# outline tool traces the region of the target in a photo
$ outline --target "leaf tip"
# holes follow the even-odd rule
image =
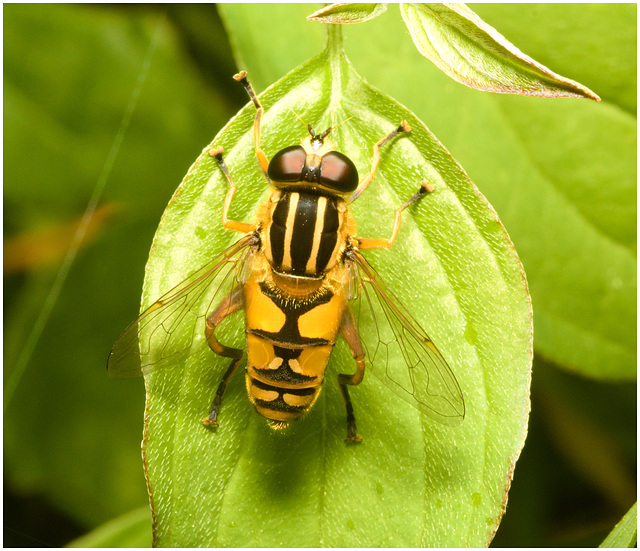
[[[601,102],[601,98],[595,93],[589,89],[585,87],[584,89],[585,93],[584,97],[588,99],[591,99],[597,102]]]
[[[317,21],[329,24],[351,24],[364,22],[374,18],[385,12],[387,8],[386,3],[375,3],[371,4],[353,3],[336,3],[326,6],[306,17],[307,21]]]

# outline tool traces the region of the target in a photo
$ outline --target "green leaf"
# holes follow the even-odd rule
[[[604,548],[631,548],[636,546],[637,540],[637,501],[615,527],[599,547]]]
[[[377,17],[387,10],[387,3],[335,3],[319,10],[308,16],[306,20],[328,23],[341,24],[360,23]]]
[[[599,101],[599,96],[580,84],[557,74],[520,51],[493,28],[483,21],[463,3],[429,4],[403,3],[400,7],[403,18],[420,53],[432,61],[436,66],[450,77],[467,86],[486,91],[550,97],[566,96],[585,97]]]
[[[87,534],[69,543],[66,547],[73,548],[142,548],[151,547],[152,539],[149,506],[134,510],[99,527]]]
[[[362,236],[388,236],[395,208],[414,193],[423,177],[432,182],[436,190],[405,214],[401,234],[391,250],[367,255],[383,278],[434,339],[457,375],[467,406],[467,418],[456,429],[431,422],[369,375],[351,394],[364,442],[358,446],[345,446],[345,410],[335,379],[337,372],[353,372],[353,359],[342,341],[333,352],[322,394],[309,414],[284,434],[275,434],[251,408],[241,375],[231,378],[215,434],[200,426],[227,362],[215,356],[198,333],[193,356],[180,368],[157,371],[147,378],[148,393],[145,456],[153,506],[156,546],[479,546],[488,544],[501,518],[514,465],[524,441],[528,416],[531,351],[531,310],[523,271],[507,235],[495,214],[459,166],[413,114],[362,81],[341,53],[335,34],[328,50],[292,72],[261,95],[264,106],[262,145],[269,159],[281,148],[299,142],[307,132],[291,110],[316,127],[330,126],[354,117],[331,134],[339,150],[349,155],[363,175],[370,166],[372,145],[405,118],[414,131],[396,141],[383,154],[380,169],[370,189],[352,206]],[[238,238],[218,223],[227,183],[208,152],[211,146],[224,146],[227,164],[239,187],[231,209],[232,219],[249,220],[267,191],[253,154],[253,105],[248,105],[203,152],[174,196],[157,233],[147,271],[143,304],[147,305]],[[243,346],[242,319],[221,327],[219,339],[230,346]]]

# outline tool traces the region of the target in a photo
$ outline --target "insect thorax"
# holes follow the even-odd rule
[[[315,278],[321,277],[335,266],[345,246],[347,235],[353,225],[344,200],[336,196],[321,194],[306,190],[294,191],[284,191],[278,190],[273,193],[270,199],[268,212],[265,213],[262,227],[265,256],[274,270],[282,274]]]

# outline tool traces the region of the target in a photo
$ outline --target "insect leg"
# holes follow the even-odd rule
[[[216,395],[212,403],[208,416],[202,419],[203,424],[208,427],[214,428],[219,425],[217,419],[221,404],[223,395],[226,389],[227,384],[241,360],[241,358],[237,360],[232,360],[220,383],[216,392]]]
[[[400,125],[373,146],[373,154],[371,170],[360,182],[356,189],[350,197],[348,202],[350,203],[356,200],[359,195],[364,192],[373,179],[377,170],[380,160],[380,148],[396,136],[403,132],[410,132],[411,129],[406,120],[403,120]]]
[[[358,247],[361,249],[390,248],[396,239],[400,229],[402,212],[409,206],[423,197],[427,193],[432,191],[433,187],[425,180],[422,180],[420,189],[409,199],[395,211],[395,218],[391,237],[387,239],[381,238],[358,238]]]
[[[222,214],[223,228],[238,231],[244,233],[250,233],[256,231],[256,225],[232,220],[228,220],[228,214],[232,200],[237,188],[225,163],[223,157],[223,147],[218,147],[213,149],[209,152],[211,156],[215,157],[222,171],[226,177],[230,185],[230,187],[225,197]]]
[[[208,318],[206,322],[205,336],[210,347],[215,353],[221,356],[233,358],[219,385],[208,416],[201,421],[205,426],[212,427],[218,427],[217,418],[225,390],[228,382],[237,367],[241,363],[243,356],[243,351],[239,349],[228,347],[220,343],[215,336],[215,329],[227,316],[243,308],[244,304],[242,287],[237,284]]]
[[[268,181],[269,180],[267,173],[269,162],[265,154],[262,150],[260,146],[261,124],[261,120],[264,110],[252,86],[248,81],[246,71],[242,71],[235,75],[234,74],[234,79],[242,84],[247,92],[250,98],[254,104],[257,110],[254,122],[254,131],[255,153],[263,173]]]
[[[355,417],[349,393],[346,385],[357,385],[363,380],[365,368],[365,353],[361,343],[353,315],[349,306],[347,305],[343,314],[340,327],[340,332],[350,348],[353,357],[356,363],[356,371],[353,375],[343,374],[338,374],[338,383],[346,406],[347,418],[347,426],[348,434],[346,440],[349,443],[356,443],[362,440],[361,436],[357,433]]]

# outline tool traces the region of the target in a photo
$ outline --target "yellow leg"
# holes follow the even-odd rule
[[[390,248],[396,239],[400,229],[402,212],[410,205],[423,197],[427,193],[432,191],[433,187],[425,180],[422,180],[420,188],[414,195],[395,211],[394,223],[391,237],[387,239],[381,238],[358,238],[358,249]]]
[[[215,329],[226,317],[238,311],[244,307],[244,298],[242,286],[238,284],[229,292],[217,307],[208,317],[206,321],[205,335],[210,348],[217,354],[224,357],[228,357],[236,359],[241,359],[243,355],[243,350],[232,348],[221,344],[215,336]]]
[[[223,159],[223,147],[218,147],[213,149],[209,152],[211,156],[215,157],[220,167],[227,179],[230,185],[230,187],[225,197],[222,214],[222,219],[223,227],[226,229],[238,231],[244,233],[249,233],[253,232],[257,229],[255,225],[228,219],[228,214],[232,200],[237,188]]]
[[[403,132],[410,132],[411,129],[407,122],[403,120],[400,125],[373,146],[373,154],[371,170],[361,181],[356,189],[350,197],[348,202],[350,203],[356,200],[362,192],[364,192],[373,179],[378,168],[380,160],[380,148],[396,136]]]
[[[244,87],[257,110],[254,122],[254,131],[255,153],[263,173],[267,179],[268,182],[269,180],[267,173],[269,162],[260,145],[261,129],[261,120],[264,110],[252,86],[248,81],[246,71],[242,71],[235,75],[234,74],[234,79],[242,84]]]
[[[254,122],[254,131],[255,153],[262,171],[267,181],[270,181],[267,174],[269,162],[260,145],[261,125],[261,120],[264,110],[252,86],[248,81],[246,77],[246,71],[242,71],[234,76],[234,79],[242,84],[245,88],[257,111]],[[256,225],[230,220],[228,218],[228,214],[233,197],[237,189],[222,157],[223,149],[221,146],[210,150],[210,155],[216,158],[222,170],[230,184],[230,188],[225,197],[222,216],[225,229],[235,230],[244,233],[250,233],[256,230]]]

